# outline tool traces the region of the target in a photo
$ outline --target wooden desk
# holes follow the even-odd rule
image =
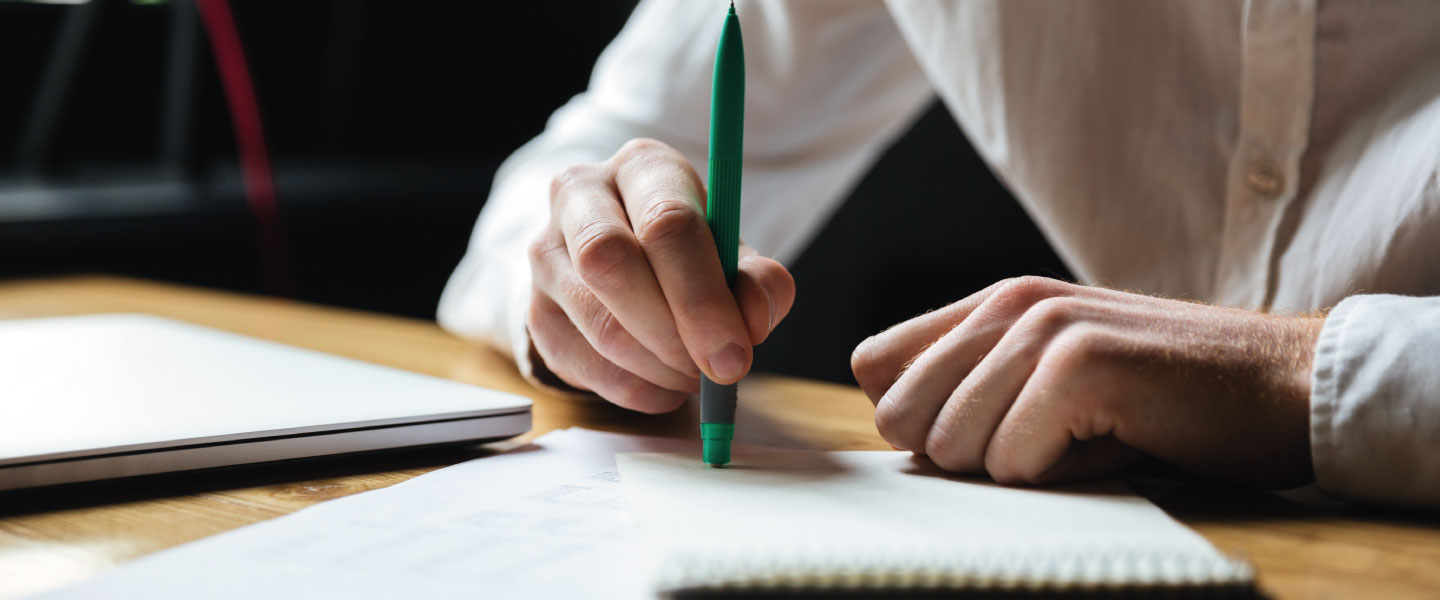
[[[230,529],[288,513],[317,502],[390,485],[443,466],[484,454],[484,449],[448,449],[188,477],[85,494],[38,497],[0,508],[0,598],[22,595],[82,580],[136,557]],[[533,436],[567,426],[656,435],[696,435],[694,406],[670,415],[647,417],[597,403],[585,404],[548,397],[527,385],[503,356],[464,343],[427,322],[282,301],[114,278],[85,277],[0,283],[0,319],[106,312],[136,312],[158,315],[524,395],[535,399]],[[1367,509],[1326,509],[1303,506],[1268,493],[1187,482],[1158,498],[1160,505],[1227,552],[1247,557],[1258,567],[1263,591],[1281,598],[1440,597],[1440,517]],[[786,378],[749,377],[740,432],[746,442],[830,449],[889,449],[873,430],[871,405],[856,388]]]

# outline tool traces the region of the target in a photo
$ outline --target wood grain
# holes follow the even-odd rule
[[[443,466],[497,451],[493,448],[451,448],[348,458],[240,471],[198,474],[78,490],[0,496],[0,597],[16,597],[82,580],[149,553],[298,510],[317,502],[390,485]],[[504,355],[454,339],[432,323],[300,303],[110,277],[73,277],[0,283],[0,319],[128,311],[157,315],[524,395],[535,400],[533,437],[554,429],[575,426],[619,432],[676,436],[696,435],[695,405],[667,415],[642,416],[604,404],[550,397],[527,385]],[[1181,479],[1147,492],[1164,508],[1225,551],[1245,557],[1258,567],[1263,591],[1278,598],[1440,597],[1440,521],[1435,515],[1350,507],[1323,507],[1265,492]],[[871,405],[857,388],[780,377],[752,376],[743,385],[744,408],[737,429],[743,441],[791,447],[834,449],[889,449],[873,430]]]

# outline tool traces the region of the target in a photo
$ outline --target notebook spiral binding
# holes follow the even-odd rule
[[[1043,552],[1026,551],[1004,552],[942,550],[930,552],[911,549],[886,553],[872,548],[863,554],[838,553],[821,549],[755,555],[707,553],[704,558],[694,554],[678,554],[662,566],[657,583],[661,592],[672,593],[694,590],[1036,590],[1220,587],[1224,588],[1249,588],[1255,579],[1252,567],[1244,561],[1176,549],[1137,550],[1055,549]]]

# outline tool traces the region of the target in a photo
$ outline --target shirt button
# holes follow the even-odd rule
[[[1260,160],[1252,163],[1246,172],[1244,180],[1246,185],[1253,191],[1265,197],[1274,197],[1284,188],[1284,176],[1279,166],[1270,161]]]

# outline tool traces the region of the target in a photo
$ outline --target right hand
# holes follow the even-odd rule
[[[531,246],[530,257],[534,286],[527,324],[534,347],[547,369],[569,385],[595,393],[620,406],[648,413],[672,411],[698,390],[700,372],[722,385],[739,381],[751,368],[752,346],[763,341],[794,304],[795,282],[783,265],[742,244],[733,294],[727,287],[716,247],[704,217],[705,191],[698,175],[681,153],[655,140],[635,139],[603,163],[571,166],[554,178],[550,187],[550,223]]]

